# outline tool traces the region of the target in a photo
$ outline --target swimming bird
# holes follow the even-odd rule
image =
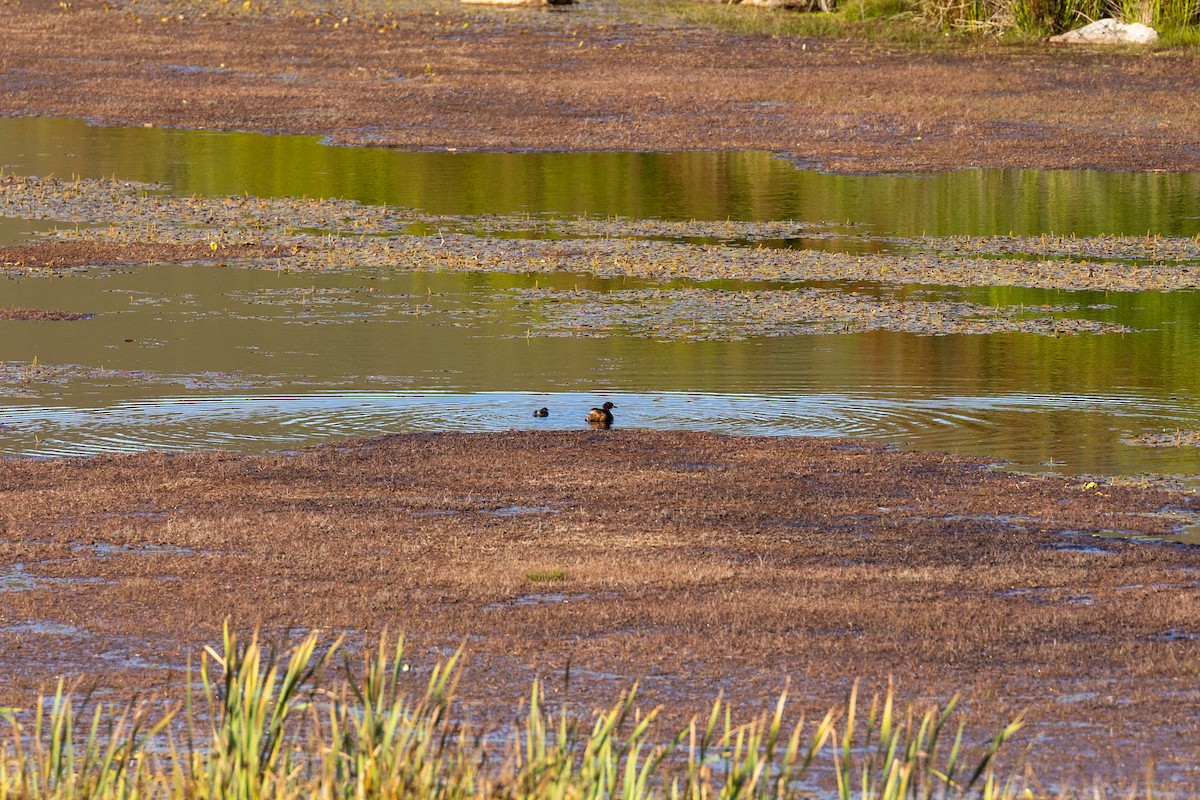
[[[533,415],[535,417],[544,418],[549,416],[549,411],[547,407],[542,407],[542,408],[534,410]]]
[[[592,408],[586,418],[587,423],[593,428],[608,429],[613,425],[613,415],[609,409],[617,407],[611,402],[605,402],[601,408]]]

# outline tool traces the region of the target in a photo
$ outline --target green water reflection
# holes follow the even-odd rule
[[[884,232],[905,235],[1040,233],[1197,235],[1200,231],[1200,175],[1184,174],[971,169],[915,176],[847,176],[805,171],[763,152],[601,153],[448,153],[326,146],[310,137],[154,129],[94,128],[79,120],[24,118],[0,120],[0,166],[22,174],[118,178],[163,183],[182,194],[339,197],[450,214],[529,213],[612,215],[674,219],[790,219],[814,222],[851,222]]]
[[[198,265],[140,268],[64,278],[38,277],[2,283],[5,304],[96,313],[94,319],[73,323],[0,322],[0,363],[78,366],[74,371],[9,380],[0,409],[0,452],[55,454],[148,446],[225,446],[250,452],[396,429],[531,427],[525,393],[544,393],[536,405],[585,409],[597,391],[618,394],[626,426],[687,427],[746,433],[830,433],[878,438],[920,448],[995,455],[1027,468],[1103,473],[1200,472],[1200,452],[1193,448],[1142,448],[1121,441],[1140,432],[1200,428],[1196,364],[1200,357],[1200,308],[1193,293],[1153,294],[1068,293],[1012,289],[945,290],[926,298],[948,297],[995,305],[1104,304],[1079,313],[1140,328],[1133,334],[1058,338],[1028,334],[929,337],[889,333],[764,338],[741,341],[663,342],[641,337],[563,338],[528,336],[529,315],[512,291],[539,282],[604,291],[629,284],[565,276],[296,274]],[[858,285],[853,290],[902,295],[906,288]],[[568,410],[549,422],[572,428],[580,422]]]

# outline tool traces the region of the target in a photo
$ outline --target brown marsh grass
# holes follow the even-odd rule
[[[1164,785],[1197,785],[1196,675],[1200,674],[1200,597],[1194,548],[1091,538],[1087,531],[1165,532],[1180,522],[1163,510],[1196,511],[1195,498],[1132,485],[1102,485],[994,471],[980,460],[832,440],[721,437],[705,433],[593,432],[400,435],[270,457],[158,454],[0,463],[0,640],[0,702],[23,701],[57,674],[83,675],[112,696],[160,689],[178,681],[187,653],[217,640],[226,617],[281,638],[293,627],[372,636],[382,628],[405,633],[417,669],[465,645],[464,713],[479,722],[505,721],[539,675],[553,700],[603,706],[639,678],[646,704],[666,703],[665,718],[677,721],[722,693],[739,707],[758,708],[790,681],[798,712],[816,713],[841,700],[856,677],[870,693],[893,681],[900,701],[942,701],[960,690],[976,724],[994,730],[1026,710],[1028,735],[1040,738],[1032,767],[1049,780],[1136,779],[1153,759]]]
[[[763,149],[834,171],[858,172],[948,169],[969,166],[1195,171],[1199,168],[1196,54],[1190,49],[1147,54],[994,46],[975,40],[931,47],[928,36],[913,44],[818,39],[789,32],[730,33],[699,25],[630,18],[604,13],[603,3],[583,3],[567,13],[514,13],[448,2],[235,3],[146,0],[131,2],[24,0],[0,5],[5,41],[0,70],[7,89],[0,101],[0,115],[82,116],[101,124],[266,131],[328,136],[336,142],[417,148],[581,150]],[[748,9],[714,9],[741,18]],[[331,20],[329,7],[341,4],[345,11]]]
[[[262,257],[272,254],[271,248],[252,246],[223,246],[217,249],[203,243],[134,242],[130,243],[85,241],[45,241],[29,245],[0,248],[0,274],[14,274],[70,269],[82,267],[156,263],[174,263],[186,261]]]
[[[0,308],[0,321],[76,321],[87,319],[90,315],[85,313],[43,309],[15,308]]]

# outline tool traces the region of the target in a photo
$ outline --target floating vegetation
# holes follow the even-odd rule
[[[705,340],[810,334],[851,333],[882,330],[932,335],[997,333],[1020,331],[1051,335],[1128,332],[1128,326],[1052,315],[1078,311],[1077,306],[988,306],[968,302],[934,301],[911,302],[827,289],[740,292],[704,289],[656,289],[601,292],[582,290],[565,291],[526,289],[515,292],[543,318],[531,326],[535,333],[554,336],[605,336],[617,333],[668,339]]]
[[[1147,433],[1122,440],[1127,444],[1150,447],[1180,447],[1185,446],[1200,447],[1200,431],[1194,430],[1177,430],[1173,432]]]
[[[640,238],[673,241],[748,242],[784,241],[797,238],[816,239],[847,235],[830,230],[835,225],[823,226],[796,220],[738,221],[731,220],[719,221],[692,220],[686,221],[583,216],[571,218],[524,215],[492,215],[438,219],[447,229],[466,232],[529,232],[549,236],[579,238]]]
[[[651,222],[620,219],[537,220],[537,224],[563,239],[502,238],[468,231],[529,230],[531,217],[436,217],[405,210],[334,199],[230,197],[171,197],[152,184],[95,180],[74,181],[10,176],[0,179],[0,215],[32,219],[52,219],[106,226],[84,231],[57,231],[55,239],[106,243],[154,243],[209,247],[218,254],[253,247],[270,254],[242,261],[262,268],[296,270],[462,271],[524,273],[575,272],[605,277],[636,277],[649,280],[814,282],[818,281],[874,281],[886,283],[967,286],[1016,286],[1047,289],[1132,291],[1200,288],[1200,247],[1194,239],[1156,237],[1151,240],[1105,237],[1082,239],[1023,237],[947,238],[905,241],[911,253],[855,253],[683,241],[714,238],[721,242],[786,237],[804,226],[793,222]],[[1117,258],[1149,260],[1133,264],[1111,260]],[[875,241],[865,232],[859,239]]]
[[[262,379],[253,380],[240,376],[224,373],[210,372],[186,374],[167,374],[136,370],[107,369],[74,364],[44,364],[35,358],[30,362],[0,362],[0,397],[25,396],[35,390],[40,393],[48,387],[67,387],[81,380],[107,384],[124,383],[171,385],[192,389],[213,389],[246,388],[286,383]]]
[[[449,305],[442,297],[437,304],[429,302],[429,297],[395,293],[376,292],[372,288],[314,287],[294,287],[231,291],[225,295],[230,299],[253,306],[260,306],[283,312],[286,316],[255,316],[228,309],[205,312],[210,316],[224,315],[232,319],[283,319],[282,324],[316,325],[349,324],[368,320],[390,322],[416,317],[432,319],[434,325],[468,327],[481,322],[494,321],[500,318],[500,309],[462,303]]]
[[[1077,258],[1152,261],[1200,261],[1200,237],[1187,238],[1154,236],[1094,236],[1084,237],[1055,235],[1025,236],[1008,235],[981,237],[955,236],[936,239],[914,239],[896,240],[906,244],[940,252],[995,255],[1018,254]]]

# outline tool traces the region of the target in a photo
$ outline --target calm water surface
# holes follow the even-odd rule
[[[252,453],[397,430],[578,428],[587,408],[606,396],[617,402],[620,426],[754,433],[862,435],[912,447],[999,456],[1025,468],[1087,473],[1200,472],[1196,448],[1138,448],[1122,441],[1138,433],[1200,428],[1196,363],[1200,363],[1200,300],[1194,292],[1108,294],[1007,289],[937,290],[946,298],[993,304],[1102,306],[1077,313],[1133,326],[1136,334],[1055,338],[1026,334],[931,337],[889,333],[761,338],[742,341],[666,342],[630,335],[601,338],[533,337],[516,293],[535,278],[515,275],[302,275],[196,265],[94,271],[80,275],[0,280],[0,306],[77,310],[97,315],[77,323],[0,322],[0,455],[52,456],[157,448],[221,447]],[[338,196],[441,213],[587,214],[670,219],[780,219],[851,223],[883,234],[1098,233],[1200,234],[1200,175],[970,170],[927,176],[848,177],[807,172],[762,153],[592,154],[419,153],[327,147],[303,137],[92,128],[74,120],[0,120],[0,164],[18,174],[108,176],[164,183],[177,193]],[[0,219],[0,243],[18,242],[48,225]],[[603,291],[616,285],[570,274],[560,283]],[[845,289],[888,294],[892,287],[855,285]],[[544,421],[530,414],[543,404],[553,413]]]
[[[798,169],[790,163],[762,152],[600,153],[513,153],[411,152],[374,148],[329,147],[310,137],[152,129],[95,128],[77,119],[0,119],[0,168],[20,174],[117,178],[166,184],[179,194],[338,197],[447,214],[473,214],[518,212],[689,220],[793,220],[822,223],[849,221],[884,233],[907,235],[1039,233],[1200,235],[1200,174],[974,169],[921,175],[845,176]]]

